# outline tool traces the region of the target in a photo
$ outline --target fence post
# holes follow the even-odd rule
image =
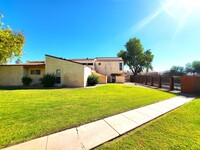
[[[174,90],[174,80],[173,76],[171,77],[170,78],[170,86],[169,90],[172,91],[170,90]]]
[[[131,81],[134,82],[135,82],[135,80],[134,76],[131,76]]]
[[[153,76],[151,76],[150,79],[150,86],[153,86]]]
[[[145,85],[147,85],[147,77],[145,77]]]
[[[143,79],[141,75],[140,78],[140,84],[142,84]]]
[[[161,77],[162,76],[158,76],[158,88],[162,88]]]

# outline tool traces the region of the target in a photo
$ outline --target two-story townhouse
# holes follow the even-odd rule
[[[120,57],[95,57],[97,58],[89,59],[90,58],[82,59],[72,59],[73,61],[81,63],[88,66],[92,69],[98,73],[102,74],[106,76],[107,76],[107,82],[111,82],[115,83],[115,82],[119,83],[123,83],[124,81],[124,74],[123,76],[124,70],[124,62],[122,58]]]

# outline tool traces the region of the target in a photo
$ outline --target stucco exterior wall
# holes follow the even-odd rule
[[[90,67],[86,66],[84,66],[84,87],[88,86],[87,85],[87,82],[88,76],[92,74],[92,69]]]
[[[56,73],[56,69],[60,69],[61,71],[61,85],[71,87],[83,87],[85,86],[84,71],[84,65],[79,64],[64,60],[65,59],[61,59],[49,56],[46,55],[46,60],[45,73]]]
[[[73,61],[81,63],[85,63],[85,65],[86,65],[92,69],[95,70],[94,64],[96,63],[94,63],[95,61],[96,60],[92,59],[78,60],[79,59],[75,60],[77,59],[72,59]],[[89,65],[92,63],[94,65]]]
[[[106,84],[107,82],[107,76],[94,72],[91,73],[99,77],[99,84]]]
[[[116,83],[124,83],[125,81],[125,80],[124,76],[116,76]]]
[[[103,61],[97,60],[95,63],[95,68],[97,72],[103,74],[107,76],[110,76],[112,73],[117,74],[122,74],[124,70],[124,66],[123,61]],[[122,70],[119,69],[119,63],[122,63]]]
[[[27,76],[33,79],[32,83],[30,84],[35,85],[36,85],[40,83],[39,79],[40,81],[40,77],[41,79],[45,73],[45,68],[29,68],[25,69],[25,74],[24,72],[25,76]],[[39,75],[31,74],[31,70],[40,70],[41,72],[41,74]]]
[[[0,66],[0,85],[7,86],[21,86],[22,84],[21,78],[23,77],[23,66],[11,66],[7,65],[9,66]]]

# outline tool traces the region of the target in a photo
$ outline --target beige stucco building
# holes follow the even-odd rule
[[[58,80],[57,81],[57,85],[72,87],[85,87],[87,84],[87,80],[88,76],[92,74],[92,69],[87,66],[80,63],[76,62],[66,59],[56,57],[48,55],[46,55],[46,60],[45,73],[54,73],[56,76]]]
[[[22,81],[21,80],[23,76],[27,76],[33,79],[32,85],[38,84],[39,82],[39,80],[43,75],[45,71],[45,63],[43,62],[33,62],[35,63],[29,62],[31,63],[19,64],[12,64],[0,65],[0,85],[3,86],[20,86],[22,85]]]
[[[43,75],[48,73],[52,73],[56,75],[56,84],[57,86],[78,87],[85,87],[87,84],[87,80],[88,76],[92,74],[92,69],[89,67],[80,63],[79,63],[69,60],[48,55],[45,55],[45,61],[35,61],[29,62],[22,64],[10,64],[0,65],[0,86],[22,86],[22,80],[21,82],[22,77],[26,76],[32,78],[33,80],[32,85],[36,85],[40,84],[40,79]]]
[[[107,58],[85,59],[66,59],[48,55],[45,55],[45,61],[30,61],[26,63],[20,64],[8,64],[0,65],[0,86],[22,86],[21,78],[25,76],[29,77],[33,79],[32,85],[37,85],[40,83],[40,79],[43,75],[48,73],[52,73],[56,75],[56,86],[79,87],[87,87],[87,79],[89,75],[93,74],[99,77],[99,81],[104,84],[108,82],[117,82],[124,83],[123,68],[123,60],[120,58]]]
[[[100,74],[99,76],[105,79],[101,79],[105,82],[120,83],[124,83],[124,62],[122,58],[120,57],[96,57],[98,58],[91,59],[85,58],[87,59],[72,59],[72,60],[89,66],[94,72],[93,74],[97,75]],[[107,77],[104,77],[105,76]],[[105,81],[106,80],[108,81]],[[101,81],[100,82],[101,84]]]

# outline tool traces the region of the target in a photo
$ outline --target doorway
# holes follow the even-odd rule
[[[112,83],[116,83],[116,76],[114,75],[112,75]]]

